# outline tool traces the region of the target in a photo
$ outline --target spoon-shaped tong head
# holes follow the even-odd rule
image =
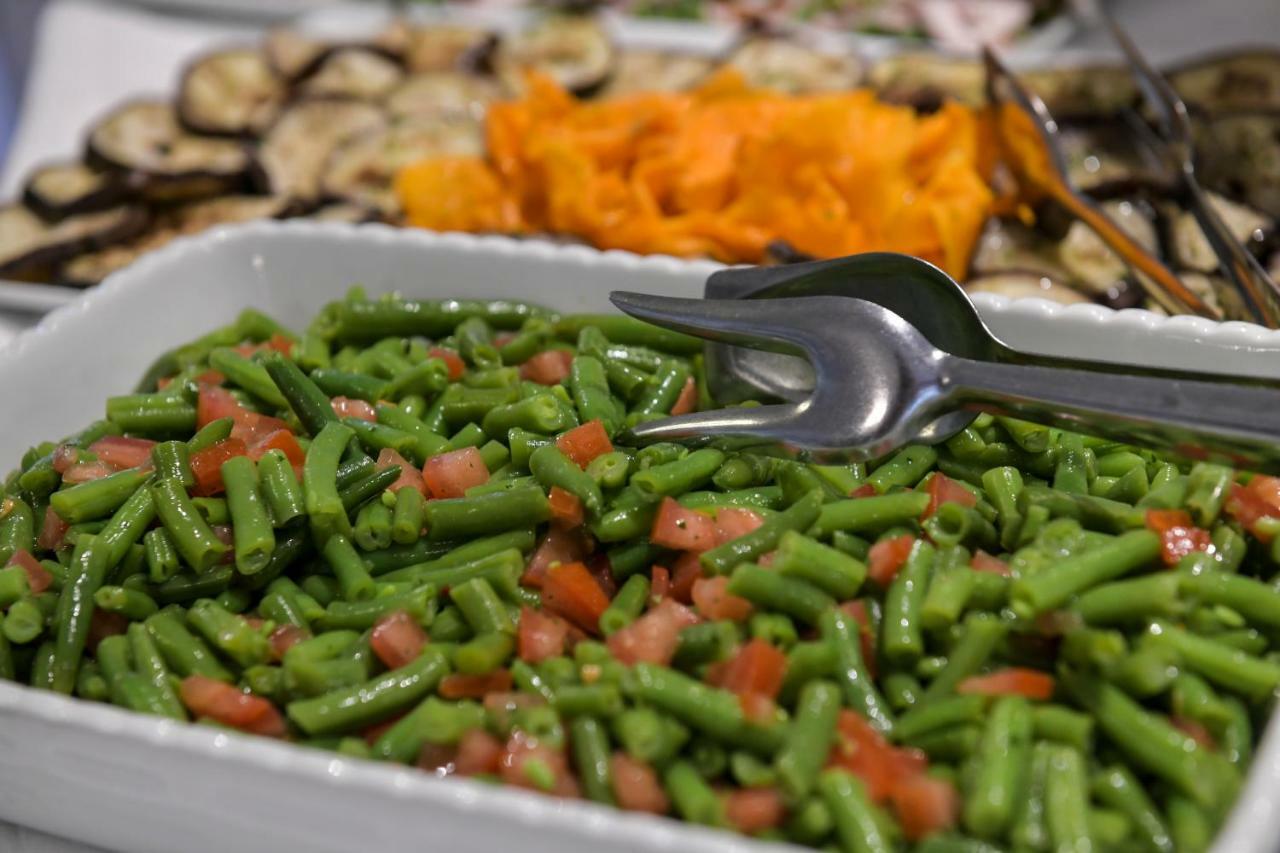
[[[791,453],[823,461],[872,459],[913,441],[941,442],[955,432],[937,429],[940,418],[957,411],[991,411],[1126,442],[1154,446],[1188,460],[1210,459],[1259,471],[1280,472],[1280,383],[1189,373],[1172,377],[1117,374],[1098,369],[1062,368],[989,362],[954,356],[940,350],[904,319],[880,305],[850,297],[822,296],[752,300],[702,300],[616,292],[610,298],[618,308],[638,319],[721,343],[802,356],[811,363],[815,378],[813,393],[804,400],[773,405],[712,410],[638,424],[630,430],[635,440],[747,439],[777,445]]]

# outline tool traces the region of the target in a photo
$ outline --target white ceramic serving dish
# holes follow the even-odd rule
[[[0,818],[97,846],[139,853],[223,853],[227,850],[320,853],[427,851],[489,853],[518,847],[524,853],[611,853],[615,851],[714,853],[769,850],[772,846],[668,821],[459,780],[438,780],[421,773],[140,715],[0,682]],[[105,396],[127,391],[156,354],[230,320],[245,306],[255,306],[298,328],[321,306],[358,282],[372,294],[396,290],[418,297],[521,298],[569,311],[604,311],[610,289],[696,295],[713,264],[487,238],[392,229],[295,222],[254,224],[177,242],[150,255],[0,349],[0,458],[6,468],[32,442],[74,431],[101,413]],[[1162,319],[1148,313],[979,297],[980,310],[995,332],[1015,346],[1037,351],[1280,377],[1280,334],[1241,324],[1216,324],[1191,318]],[[1216,848],[1231,853],[1265,853],[1280,836],[1280,743],[1272,726],[1259,750],[1251,779]]]

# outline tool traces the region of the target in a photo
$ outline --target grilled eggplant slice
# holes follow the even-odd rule
[[[198,60],[187,69],[180,84],[178,103],[179,118],[186,127],[197,133],[239,136],[259,135],[273,120],[280,110],[286,94],[284,82],[274,71],[261,51],[249,48],[217,52]]]
[[[46,219],[55,220],[71,215],[102,210],[119,204],[126,195],[126,189],[114,173],[91,169],[80,162],[53,164],[37,168],[30,176],[23,191],[23,201],[30,209]]]
[[[951,99],[970,106],[979,106],[985,103],[985,70],[977,61],[944,57],[933,53],[903,53],[877,61],[868,71],[867,82],[884,100],[913,106],[922,110],[936,110],[944,100]]]
[[[158,102],[132,102],[119,107],[94,127],[89,138],[86,157],[88,164],[123,171],[127,183],[148,199],[169,201],[205,197],[230,191],[242,185],[249,171],[250,157],[244,146],[238,141],[193,135],[183,130],[171,105]]]
[[[610,77],[616,66],[617,52],[611,40],[599,22],[592,18],[569,16],[552,16],[515,35],[500,40],[493,57],[495,73],[512,92],[524,91],[524,75],[529,69],[547,74],[572,93],[581,96],[591,95],[600,90]]]
[[[1206,185],[1232,198],[1250,205],[1275,218],[1280,218],[1280,113],[1255,113],[1224,116],[1216,119],[1204,126],[1197,139],[1201,173]]]
[[[677,92],[689,89],[696,85],[710,73],[714,66],[712,61],[703,57],[654,51],[626,50],[619,53],[616,70],[601,93],[604,98],[646,91]]]
[[[160,214],[153,226],[126,242],[78,255],[63,265],[58,277],[62,283],[81,287],[96,284],[108,275],[128,265],[141,255],[159,248],[177,238],[195,234],[215,226],[245,222],[257,219],[286,218],[297,209],[292,200],[276,197],[248,196],[230,196],[171,207]]]
[[[992,219],[985,228],[974,251],[971,267],[976,276],[1013,271],[1038,274],[1058,281],[1067,281],[1071,276],[1063,265],[1058,261],[1056,244],[1040,233],[1015,220]]]
[[[375,52],[394,60],[400,60],[409,44],[411,31],[403,22],[397,20],[366,42],[331,41],[310,36],[291,29],[275,29],[268,33],[264,47],[267,62],[276,73],[290,83],[296,83],[312,75],[335,52],[350,48],[360,48]]]
[[[1114,66],[1099,65],[1080,68],[1058,68],[1027,71],[1019,75],[1022,82],[1030,91],[1040,96],[1056,119],[1103,117],[1115,116],[1134,104],[1138,96],[1134,77],[1125,69]]]
[[[40,268],[48,267],[80,252],[127,240],[147,228],[148,216],[144,207],[122,206],[107,210],[71,216],[55,224],[49,224],[25,206],[15,204],[0,207],[0,276],[22,276]]]
[[[380,100],[403,79],[403,70],[397,62],[375,51],[362,48],[345,48],[334,52],[322,61],[317,70],[301,84],[300,90],[305,96],[318,97],[347,98],[373,101]]]
[[[1128,275],[1128,265],[1109,248],[1095,232],[1082,222],[1076,221],[1069,226],[1066,235],[1058,246],[1059,261],[1071,276],[1071,282],[1094,294],[1103,294],[1117,287]],[[1158,235],[1150,214],[1143,204],[1127,200],[1114,200],[1103,203],[1103,208],[1120,229],[1124,231],[1150,252],[1158,253]]]
[[[1171,190],[1172,180],[1167,171],[1151,158],[1148,150],[1135,144],[1135,133],[1122,122],[1093,122],[1085,125],[1063,125],[1059,137],[1060,146],[1068,168],[1068,176],[1075,186],[1096,198],[1109,198],[1131,194],[1141,189],[1151,189],[1158,193]]]
[[[1168,228],[1167,240],[1172,258],[1178,265],[1188,270],[1211,273],[1219,269],[1219,262],[1207,238],[1192,213],[1188,211],[1177,211],[1166,217]],[[1260,212],[1213,193],[1208,193],[1209,203],[1222,220],[1234,238],[1251,251],[1260,252],[1274,230],[1275,222]]]
[[[483,132],[480,124],[473,122],[453,122],[430,119],[409,119],[351,138],[334,149],[325,168],[321,188],[323,196],[355,203],[376,210],[389,217],[395,216],[400,210],[393,188],[394,175],[401,168],[416,161],[436,156],[473,156],[483,153]]]
[[[1250,51],[1217,56],[1195,62],[1166,72],[1169,81],[1184,100],[1199,111],[1215,114],[1272,110],[1280,110],[1280,49]]]
[[[296,102],[283,113],[266,136],[258,152],[258,164],[261,179],[271,193],[307,202],[318,201],[320,194],[320,179],[329,155],[338,144],[349,138],[382,126],[386,120],[383,111],[374,105],[348,100],[317,100]]]
[[[1026,298],[1040,298],[1066,305],[1091,302],[1089,298],[1080,292],[1038,272],[1011,270],[986,274],[972,278],[963,287],[969,294],[988,293],[1004,296],[1011,299]]]
[[[488,70],[498,39],[494,34],[480,29],[451,26],[435,26],[409,29],[404,55],[405,66],[412,73],[458,70],[465,71],[477,71]]]
[[[378,212],[358,204],[339,202],[322,206],[304,218],[324,222],[336,222],[354,224],[360,224],[379,221],[383,218]]]
[[[727,64],[738,69],[751,85],[791,93],[804,93],[847,90],[856,86],[861,79],[863,69],[857,61],[849,57],[824,53],[785,39],[766,36],[750,38],[737,48],[727,60]]]
[[[503,96],[501,85],[491,78],[454,71],[436,71],[415,74],[404,80],[387,98],[385,104],[388,112],[393,119],[411,117],[458,121],[482,121],[489,104]]]

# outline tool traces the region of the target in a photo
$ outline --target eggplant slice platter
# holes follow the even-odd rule
[[[983,105],[985,78],[980,62],[921,52],[867,59],[827,49],[800,34],[744,26],[740,38],[719,57],[619,45],[595,15],[557,13],[541,17],[519,31],[498,33],[470,26],[393,24],[368,39],[325,40],[287,29],[273,31],[258,45],[233,45],[197,58],[186,68],[173,101],[133,101],[121,105],[89,128],[83,162],[47,163],[29,174],[20,200],[0,207],[0,278],[86,286],[175,238],[219,225],[258,219],[304,216],[326,221],[398,223],[402,217],[391,186],[397,169],[420,158],[483,153],[485,113],[493,103],[520,94],[528,71],[544,72],[581,98],[611,98],[643,91],[681,91],[695,87],[725,64],[735,66],[754,85],[800,95],[868,86],[886,100],[930,112],[947,99]],[[1127,72],[1112,65],[1028,70],[1021,79],[1044,100],[1062,125],[1064,150],[1074,181],[1100,200],[1121,225],[1209,300],[1219,291],[1215,258],[1195,219],[1172,198],[1170,177],[1139,143],[1138,94]],[[1280,271],[1280,51],[1240,50],[1166,68],[1171,83],[1189,103],[1198,147],[1198,170],[1235,237],[1272,269]],[[1067,302],[1095,301],[1121,308],[1146,304],[1132,273],[1090,230],[1044,207],[1030,220],[992,219],[974,252],[966,285],[970,290]],[[772,262],[789,263],[806,258],[779,241]]]

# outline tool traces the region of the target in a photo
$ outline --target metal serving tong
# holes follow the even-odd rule
[[[762,288],[774,298],[688,299],[622,292],[610,294],[614,304],[629,315],[723,345],[805,358],[812,374],[811,390],[804,394],[796,372],[786,402],[696,413],[640,424],[630,430],[639,441],[729,439],[776,445],[793,454],[821,461],[872,459],[910,442],[938,443],[959,431],[981,410],[1007,414],[1122,441],[1157,446],[1188,459],[1213,459],[1259,471],[1280,471],[1280,382],[1168,370],[1118,374],[1116,365],[1035,357],[1010,349],[991,334],[957,284],[946,302],[919,303],[905,311],[914,319],[936,317],[923,329],[878,302],[846,295],[806,295],[805,275]],[[913,290],[906,281],[881,278],[873,288],[865,278],[846,290],[869,296]],[[902,256],[877,255],[872,258],[902,271],[918,265],[917,274],[946,276],[927,263]],[[744,292],[773,270],[723,270],[714,275],[748,280]],[[859,262],[857,257],[818,263],[828,271]]]
[[[1091,199],[1071,183],[1058,140],[1058,126],[1041,99],[1027,91],[991,50],[983,51],[988,74],[988,97],[997,110],[996,127],[1018,179],[1040,191],[1083,221],[1138,272],[1138,280],[1152,299],[1172,313],[1190,313],[1217,318],[1216,313],[1164,264],[1131,238]],[[1212,206],[1195,175],[1193,138],[1185,104],[1161,75],[1151,67],[1128,36],[1101,4],[1093,4],[1092,14],[1108,28],[1119,45],[1155,125],[1154,134],[1144,126],[1139,138],[1171,178],[1173,196],[1191,211],[1217,257],[1227,285],[1217,294],[1227,319],[1249,320],[1273,328],[1280,327],[1280,289],[1258,262],[1235,239]]]

